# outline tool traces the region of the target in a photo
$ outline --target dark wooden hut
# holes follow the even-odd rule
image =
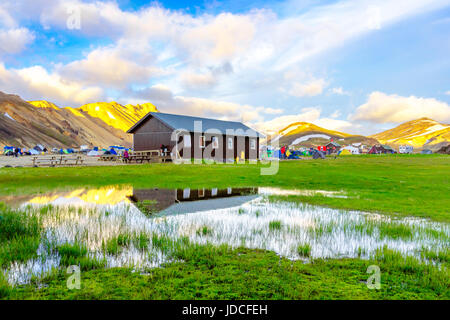
[[[240,160],[257,160],[259,157],[259,143],[261,134],[240,122],[226,121],[196,117],[155,112],[150,112],[139,121],[131,128],[127,132],[133,135],[133,147],[135,151],[159,150],[162,145],[166,146],[174,157],[180,159],[209,159],[222,162]]]
[[[371,154],[391,154],[396,153],[394,149],[391,147],[387,145],[386,145],[379,144],[375,145],[370,149],[368,153]]]

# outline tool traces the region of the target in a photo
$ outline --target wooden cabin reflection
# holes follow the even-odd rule
[[[173,206],[184,202],[203,201],[224,198],[250,196],[254,196],[258,194],[258,188],[232,188],[220,189],[216,188],[206,189],[192,189],[188,188],[184,189],[162,189],[154,188],[152,189],[133,189],[133,195],[128,198],[134,203],[139,203],[150,208],[154,211],[161,212]]]

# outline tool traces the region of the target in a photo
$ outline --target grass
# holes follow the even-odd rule
[[[403,224],[387,223],[381,223],[379,227],[380,234],[380,238],[382,239],[386,238],[399,239],[407,240],[412,238],[413,236],[413,232],[410,226],[402,225]]]
[[[311,253],[311,246],[309,244],[305,243],[306,244],[300,244],[297,249],[299,256],[304,257],[309,257]]]
[[[92,258],[88,256],[88,251],[86,247],[80,244],[67,244],[67,243],[56,247],[56,251],[58,252],[61,257],[61,266],[66,267],[74,265],[78,265],[82,271],[86,271],[96,269],[104,268],[106,264],[105,261],[100,260]]]
[[[446,299],[450,299],[448,273],[413,261],[404,261],[392,252],[381,250],[377,259],[370,261],[355,259],[327,260],[315,260],[306,264],[300,261],[295,262],[282,258],[271,252],[241,248],[233,250],[225,246],[217,247],[206,245],[202,246],[187,246],[182,250],[177,250],[175,254],[182,262],[174,262],[157,269],[148,270],[145,275],[127,268],[118,268],[106,270],[94,270],[82,272],[81,290],[68,290],[66,286],[67,274],[60,272],[43,280],[46,285],[38,289],[30,285],[6,289],[5,299]],[[368,278],[367,267],[374,264],[381,268],[381,290],[369,290],[365,283]]]
[[[270,222],[269,223],[269,230],[273,231],[280,230],[282,226],[282,225],[281,221],[275,220]]]
[[[362,155],[358,156],[339,157],[335,159],[280,162],[278,174],[270,176],[264,176],[260,174],[261,165],[242,164],[236,165],[221,164],[213,165],[190,165],[156,164],[106,167],[48,168],[0,168],[0,189],[3,195],[31,194],[57,189],[70,189],[76,187],[96,187],[110,185],[132,185],[137,188],[155,187],[166,188],[189,188],[267,186],[316,190],[345,191],[350,198],[330,198],[322,195],[308,196],[291,196],[291,200],[345,209],[351,209],[409,216],[427,217],[439,221],[450,222],[448,211],[450,204],[450,187],[448,176],[450,165],[450,157],[446,155],[416,155],[412,156],[394,155]]]
[[[39,219],[35,216],[30,215],[30,213],[22,211],[13,211],[0,202],[0,267],[6,268],[11,262],[17,261],[21,262],[26,261],[37,256],[37,251],[40,241],[42,229]]]
[[[206,226],[202,226],[202,227],[198,229],[196,233],[197,235],[201,235],[206,236],[212,234],[212,230]]]

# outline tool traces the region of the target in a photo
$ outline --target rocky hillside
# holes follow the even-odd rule
[[[298,122],[290,125],[279,132],[271,138],[271,141],[278,141],[278,145],[291,145],[297,147],[313,147],[326,144],[332,140],[342,145],[347,145],[355,143],[359,143],[367,145],[372,145],[377,143],[376,139],[358,135],[353,135],[336,131],[326,129],[307,122]]]
[[[100,146],[118,145],[131,146],[131,137],[124,132],[149,111],[157,110],[153,105],[149,104],[133,106],[129,105],[125,106],[115,103],[101,103],[86,105],[79,108],[60,108],[51,102],[43,101],[37,101],[27,102],[15,95],[11,95],[0,92],[0,146],[9,145],[24,147],[32,147],[39,143],[51,148],[70,147],[76,148],[81,145]]]
[[[371,137],[376,139],[385,144],[394,145],[399,145],[406,144],[414,146],[416,148],[426,148],[436,150],[450,143],[450,125],[446,124],[443,124],[428,118],[422,118],[415,120],[406,122],[394,128],[371,136]]]

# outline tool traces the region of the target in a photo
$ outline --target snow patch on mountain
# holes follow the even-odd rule
[[[323,134],[310,134],[312,135],[307,135],[296,139],[290,144],[295,145],[308,140],[312,138],[318,138],[331,139],[331,137]]]

